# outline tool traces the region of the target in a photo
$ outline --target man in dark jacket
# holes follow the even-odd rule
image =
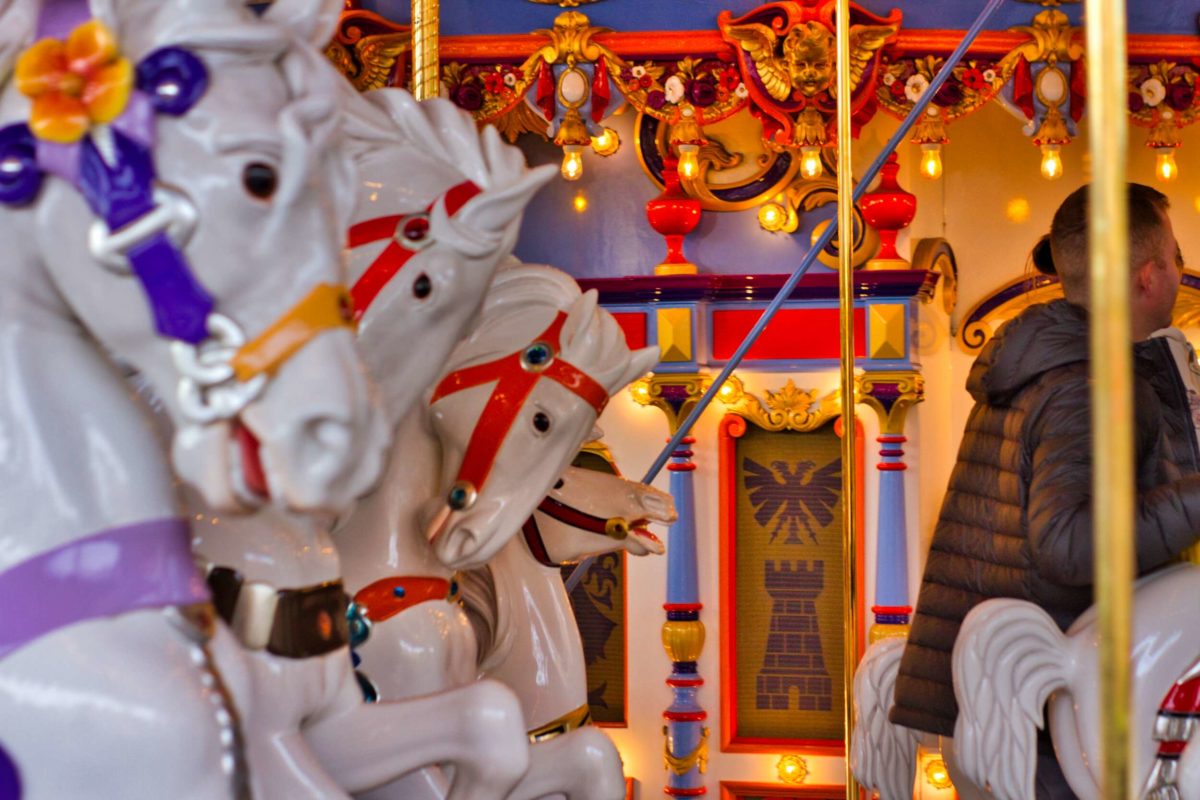
[[[935,531],[889,717],[896,724],[952,738],[958,711],[951,680],[951,653],[963,619],[974,606],[988,599],[1004,597],[1032,601],[1046,610],[1064,630],[1092,603],[1093,556],[1088,325],[1087,190],[1085,186],[1068,197],[1055,215],[1047,247],[1043,241],[1034,257],[1040,269],[1058,273],[1067,299],[1030,307],[1000,329],[975,362],[966,385],[975,400]],[[1145,339],[1156,330],[1169,326],[1183,266],[1163,195],[1148,187],[1130,184],[1131,320],[1135,344],[1137,570],[1141,574],[1167,564],[1198,539],[1200,528],[1200,459],[1186,393],[1164,339]],[[1038,765],[1038,798],[1073,798],[1045,740]]]

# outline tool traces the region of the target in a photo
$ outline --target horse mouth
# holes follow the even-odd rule
[[[660,545],[662,541],[648,529],[649,520],[645,519],[641,519],[631,522],[630,527],[631,533]]]
[[[253,506],[261,505],[262,502],[270,499],[270,490],[265,468],[261,458],[261,444],[255,435],[239,420],[235,420],[232,425],[232,434],[234,454],[233,463],[233,486],[240,499]]]

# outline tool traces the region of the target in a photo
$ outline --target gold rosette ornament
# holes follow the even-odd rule
[[[121,56],[114,33],[99,20],[91,20],[74,29],[65,43],[56,39],[42,39],[26,50],[17,61],[15,77],[17,89],[33,101],[29,123],[32,134],[41,139],[66,144],[76,143],[95,125],[110,123],[120,116],[127,106],[133,84],[133,68],[130,62]]]

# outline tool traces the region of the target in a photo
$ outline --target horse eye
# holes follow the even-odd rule
[[[548,415],[542,412],[537,412],[533,418],[533,425],[536,430],[542,433],[545,433],[549,431],[551,427],[551,421]]]
[[[560,478],[556,483],[553,488],[554,490],[558,490],[562,488],[564,485],[564,481]]]
[[[428,297],[432,291],[432,283],[427,274],[421,273],[415,280],[412,287],[412,290],[415,297],[422,300]]]
[[[256,162],[246,165],[243,174],[243,185],[252,196],[262,199],[268,199],[275,193],[278,183],[278,177],[274,168],[270,165]]]

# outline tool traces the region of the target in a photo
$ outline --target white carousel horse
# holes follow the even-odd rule
[[[1049,700],[1049,725],[1058,759],[1074,792],[1083,800],[1100,797],[1098,756],[1100,734],[1096,614],[1093,606],[1064,634],[1046,613],[1030,602],[993,599],[977,606],[965,619],[953,652],[955,692],[960,708],[955,734],[955,760],[967,779],[1002,800],[1021,800],[1032,797],[1036,762],[1036,729],[1043,726],[1043,708]],[[1194,620],[1200,597],[1200,567],[1180,564],[1139,579],[1134,590],[1131,673],[1133,688],[1129,719],[1135,752],[1130,772],[1153,800],[1198,800],[1200,791],[1200,747],[1183,748],[1194,733],[1198,712],[1195,680],[1190,681],[1190,709],[1172,686],[1183,676],[1185,684],[1200,652],[1200,632]]]
[[[364,704],[348,651],[339,554],[324,523],[267,508],[252,516],[196,520],[196,550],[213,567],[210,576],[219,605],[248,650],[254,701],[244,717],[248,757],[257,798],[334,798],[390,781],[423,765],[456,763],[454,797],[500,800],[522,775],[528,762],[520,712],[511,693],[494,683],[471,684],[450,692],[408,701]],[[382,390],[390,423],[397,424],[433,381],[479,307],[498,263],[511,249],[525,204],[555,170],[528,170],[518,149],[503,144],[492,127],[478,134],[473,118],[442,99],[417,104],[406,91],[381,90],[365,100],[346,86],[347,142],[358,173],[358,200],[350,230],[352,290],[362,352]],[[306,613],[280,617],[279,605],[305,603]],[[329,623],[327,640],[312,639],[324,619]]]
[[[342,206],[352,198],[346,165],[333,147],[337,115],[313,49],[283,29],[256,21],[234,0],[108,0],[87,5],[68,1],[0,7],[0,64],[13,64],[12,50],[39,38],[0,90],[0,235],[5,243],[0,269],[6,287],[0,305],[0,440],[0,607],[0,794],[30,800],[88,797],[212,799],[246,796],[235,714],[223,690],[245,686],[239,651],[227,630],[203,617],[207,602],[162,446],[115,364],[135,368],[162,399],[177,432],[172,450],[179,468],[220,506],[254,500],[244,476],[256,471],[277,504],[335,509],[369,485],[377,471],[382,434],[340,305]],[[302,336],[281,339],[281,327]]]
[[[397,429],[393,457],[380,488],[362,501],[335,535],[342,553],[345,581],[354,594],[352,635],[356,635],[355,653],[374,692],[383,700],[418,696],[468,685],[476,680],[476,644],[470,624],[459,605],[455,571],[485,565],[519,529],[577,452],[610,394],[653,367],[658,352],[653,348],[630,352],[614,319],[596,306],[596,293],[581,294],[573,279],[556,270],[528,265],[505,268],[498,273],[472,332],[456,348],[428,404],[413,410]],[[441,797],[440,777],[428,771],[362,797]],[[510,797],[524,796],[520,785]]]
[[[910,800],[913,794],[919,732],[889,722],[888,714],[893,704],[895,684],[906,639],[893,637],[879,640],[869,647],[860,662],[854,680],[854,711],[855,717],[851,746],[851,765],[857,780],[866,790],[878,792],[879,800]]]
[[[618,474],[573,466],[568,468],[522,529],[522,537],[514,537],[487,566],[460,576],[465,608],[479,640],[480,673],[512,688],[520,699],[530,739],[543,748],[552,741],[558,757],[537,759],[544,775],[528,777],[523,787],[530,798],[559,793],[567,798],[622,797],[625,790],[620,756],[606,735],[589,723],[584,648],[562,577],[561,566],[594,556],[621,550],[636,556],[664,553],[662,542],[644,527],[649,522],[669,523],[677,519],[672,496],[644,484],[623,479]]]

